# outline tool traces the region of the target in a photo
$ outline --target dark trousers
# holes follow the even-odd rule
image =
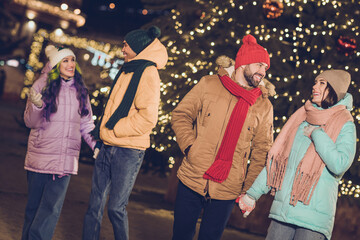
[[[28,200],[25,211],[25,217],[22,235],[22,240],[37,239],[47,240],[52,238],[55,228],[59,218],[65,197],[69,182],[71,177],[69,176],[58,177],[58,175],[38,173],[30,171],[27,171],[28,191]]]
[[[235,203],[235,200],[214,200],[216,199],[206,200],[204,197],[187,187],[180,181],[178,187],[174,213],[173,240],[192,240],[195,234],[196,226],[197,221],[203,209],[203,211],[198,240],[216,240],[220,239]]]

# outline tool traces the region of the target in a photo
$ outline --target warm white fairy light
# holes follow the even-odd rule
[[[84,25],[86,21],[84,16],[82,16],[80,10],[76,11],[77,13],[74,12],[70,10],[69,9],[68,5],[64,3],[59,6],[53,4],[38,0],[13,0],[14,3],[25,7],[30,10],[33,10],[37,12],[43,12],[48,14],[49,13],[62,19],[70,20],[75,22],[77,27],[80,27]]]
[[[20,97],[24,100],[29,90],[29,88],[33,83],[35,75],[34,72],[38,71],[43,67],[43,63],[39,61],[40,54],[43,50],[43,44],[45,39],[50,41],[56,44],[65,45],[82,49],[86,49],[90,46],[94,49],[101,51],[105,53],[111,58],[115,57],[122,58],[121,47],[119,46],[111,46],[109,43],[105,44],[101,42],[97,42],[93,40],[85,38],[81,38],[65,34],[61,31],[56,30],[53,32],[49,32],[41,28],[39,31],[35,33],[33,37],[33,41],[30,48],[31,50],[30,54],[28,58],[28,65],[33,69],[29,69],[25,72],[24,87],[22,90]]]

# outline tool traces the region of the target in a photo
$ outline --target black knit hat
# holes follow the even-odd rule
[[[134,30],[125,35],[125,40],[127,43],[136,54],[138,54],[149,45],[153,42],[154,39],[160,37],[161,33],[161,31],[158,27],[154,26],[152,26],[146,30],[140,29]]]

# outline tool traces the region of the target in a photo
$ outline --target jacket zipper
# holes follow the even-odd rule
[[[244,170],[243,168],[244,172],[243,173],[244,178],[243,182],[245,182],[247,166],[248,165],[246,157],[247,156],[247,152],[245,152],[243,160],[244,161],[243,166]]]
[[[205,201],[208,201],[208,199],[210,203],[211,201],[211,197],[209,193],[209,179],[208,181],[207,179],[206,184],[204,191],[205,195],[204,196]]]

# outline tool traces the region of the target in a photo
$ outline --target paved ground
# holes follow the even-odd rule
[[[21,125],[22,112],[25,106],[21,103],[13,103],[0,101],[0,221],[0,240],[7,240],[20,239],[25,207],[27,199],[27,191],[26,174],[23,166],[28,134],[27,129]],[[173,219],[173,205],[164,201],[163,198],[167,185],[167,178],[162,178],[148,173],[139,175],[132,193],[128,207],[130,230],[130,240],[137,240],[148,239],[165,240],[171,239]],[[58,240],[74,240],[81,239],[81,232],[83,223],[83,219],[87,206],[91,185],[91,177],[93,168],[91,164],[80,163],[79,168],[79,175],[72,177],[64,204],[61,216],[56,229],[53,239]],[[241,232],[234,229],[227,228],[224,233],[222,240],[257,240],[264,239],[264,237]],[[105,213],[101,229],[101,240],[113,239],[112,227],[105,211]]]

